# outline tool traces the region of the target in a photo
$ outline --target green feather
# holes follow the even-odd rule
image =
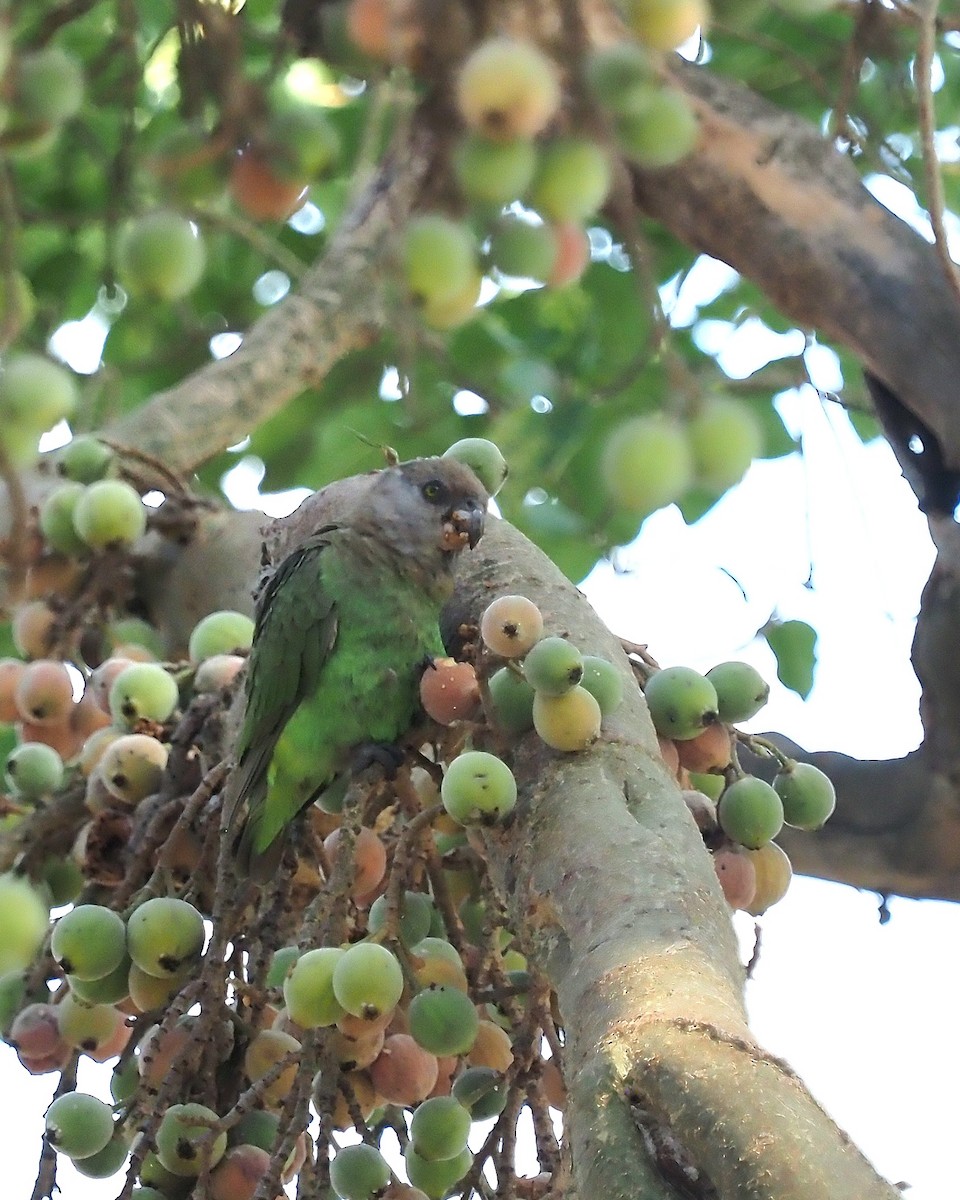
[[[248,706],[237,744],[235,804],[246,803],[248,815],[239,856],[253,859],[264,854],[290,821],[347,767],[351,749],[366,742],[394,742],[409,725],[418,705],[417,665],[425,658],[443,653],[436,601],[392,571],[375,572],[356,552],[357,535],[339,530],[317,545],[294,553],[282,565],[263,598],[249,663]]]
[[[344,504],[336,511],[337,524],[324,524],[283,558],[260,597],[246,683],[246,707],[235,750],[236,763],[224,798],[224,825],[235,837],[239,866],[261,878],[268,876],[282,849],[281,835],[300,810],[330,788],[342,789],[354,750],[365,743],[394,743],[409,726],[419,705],[417,667],[424,659],[444,653],[438,625],[441,606],[452,591],[452,554],[444,534],[453,511],[483,513],[487,496],[468,469],[450,460],[417,460],[376,474],[350,507]],[[322,513],[323,492],[316,497]]]
[[[321,558],[328,543],[320,536],[303,545],[283,562],[260,597],[253,643],[248,663],[247,704],[235,751],[238,760],[225,809],[226,823],[231,826],[243,802],[250,813],[243,838],[251,853],[260,853],[272,838],[265,840],[261,831],[268,795],[271,765],[285,726],[301,704],[317,690],[322,668],[337,635],[333,597],[323,593]]]

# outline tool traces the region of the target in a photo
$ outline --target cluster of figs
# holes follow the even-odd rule
[[[180,1200],[202,1179],[211,1200],[251,1200],[265,1179],[279,1190],[301,1170],[310,1150],[304,1126],[287,1147],[288,1113],[305,1068],[312,1072],[308,1098],[327,1132],[366,1131],[404,1120],[403,1174],[370,1140],[336,1146],[329,1165],[331,1187],[340,1200],[437,1200],[473,1180],[486,1161],[468,1145],[477,1122],[496,1120],[510,1101],[563,1109],[562,1047],[531,1002],[532,971],[484,869],[474,830],[510,819],[519,794],[511,766],[491,750],[530,732],[559,755],[588,750],[623,699],[623,675],[611,661],[582,652],[569,637],[547,631],[540,608],[524,595],[500,595],[482,613],[472,662],[438,658],[420,676],[421,705],[439,728],[433,754],[409,772],[414,797],[354,815],[310,809],[307,822],[322,841],[321,873],[290,881],[299,900],[285,904],[257,954],[221,962],[230,1020],[186,1003],[200,984],[211,986],[211,918],[217,916],[209,851],[217,832],[176,824],[135,889],[126,889],[125,840],[167,785],[176,732],[190,705],[207,696],[228,709],[254,632],[250,618],[229,610],[208,615],[193,629],[185,662],[162,662],[155,629],[129,617],[110,624],[108,657],[82,675],[46,653],[55,608],[42,613],[28,596],[17,634],[25,658],[0,661],[0,718],[16,727],[17,744],[7,757],[3,829],[13,829],[72,788],[81,801],[76,833],[66,854],[50,855],[29,872],[0,875],[0,1031],[30,1073],[61,1071],[78,1054],[113,1066],[109,1100],[79,1090],[58,1095],[46,1113],[47,1141],[87,1176],[104,1179],[136,1164],[135,1200]],[[767,697],[767,685],[747,663],[723,663],[703,675],[680,666],[647,672],[643,687],[665,761],[684,790],[730,905],[760,913],[786,891],[790,863],[772,840],[784,821],[803,829],[819,828],[833,807],[833,788],[817,768],[788,759],[757,738],[746,740],[778,758],[772,784],[743,773],[736,760],[737,724],[752,719]],[[40,523],[59,570],[98,552],[95,539],[78,541],[74,508],[99,483],[100,461],[46,507]],[[336,883],[344,889],[348,915],[330,938],[304,920],[303,911]],[[503,476],[502,459],[471,443],[456,450],[496,486]],[[519,1073],[518,1046],[543,1046]],[[231,1071],[205,1074],[195,1068],[203,1056]],[[244,926],[230,935],[246,946]]]
[[[771,741],[742,734],[734,727],[755,717],[767,701],[770,687],[753,666],[740,660],[719,663],[704,674],[683,665],[651,671],[643,687],[664,760],[684,790],[684,797],[708,844],[726,900],[733,907],[759,916],[785,895],[793,874],[789,858],[774,840],[785,824],[808,832],[822,827],[835,809],[835,789],[826,774],[813,764],[789,758]],[[775,765],[771,781],[745,772],[739,764],[736,744],[740,741]]]

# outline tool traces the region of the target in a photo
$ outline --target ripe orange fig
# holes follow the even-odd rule
[[[18,607],[12,618],[12,636],[16,649],[27,658],[41,658],[48,652],[56,623],[56,613],[44,600],[36,599]]]
[[[405,1105],[415,1104],[429,1095],[438,1081],[438,1057],[419,1046],[409,1034],[397,1033],[387,1038],[380,1054],[370,1068],[370,1076],[377,1093],[390,1103]]]
[[[14,698],[17,685],[25,669],[25,665],[22,660],[13,658],[2,658],[0,662],[0,722],[11,724],[20,719],[20,714]]]
[[[661,755],[666,766],[675,777],[679,775],[680,769],[680,765],[678,749],[678,743],[669,738],[658,735],[657,740]]]
[[[436,658],[428,665],[420,679],[420,699],[425,712],[440,724],[447,725],[468,718],[475,710],[479,702],[480,694],[475,669],[471,663],[459,662],[451,658]]]
[[[415,19],[415,7],[404,0],[349,0],[346,10],[346,27],[349,37],[362,52],[382,62],[401,63],[412,66],[424,33]]]
[[[719,721],[710,725],[694,738],[676,742],[680,765],[688,770],[700,773],[720,771],[729,765],[731,758],[731,737],[729,729]]]
[[[757,849],[752,849],[747,851],[755,869],[757,882],[755,895],[745,910],[754,916],[762,915],[766,910],[785,896],[791,882],[793,871],[789,858],[779,845],[772,841]]]
[[[354,878],[350,891],[356,897],[361,896],[375,888],[384,876],[387,864],[386,850],[379,836],[371,828],[363,827],[359,831],[354,843],[353,851],[354,865]],[[332,868],[338,856],[341,833],[338,827],[323,842]]]
[[[549,286],[555,288],[563,287],[577,281],[583,274],[590,262],[590,243],[586,232],[581,225],[574,221],[558,221],[553,227],[556,246],[556,255],[552,269],[546,281]]]
[[[733,909],[746,909],[753,902],[757,889],[757,873],[749,852],[737,850],[731,847],[723,847],[713,854],[714,868],[727,902]]]
[[[291,181],[282,179],[274,172],[261,153],[254,148],[248,147],[238,151],[232,163],[229,184],[230,193],[236,203],[248,216],[257,221],[284,221],[301,208],[306,198],[307,184],[303,181]]]
[[[63,663],[55,660],[40,659],[28,665],[20,678],[15,691],[15,700],[21,720],[42,726],[61,725],[69,719],[73,704],[72,678]]]

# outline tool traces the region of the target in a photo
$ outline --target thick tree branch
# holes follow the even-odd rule
[[[960,374],[960,311],[930,244],[871,199],[850,162],[834,151],[812,126],[702,68],[677,65],[678,78],[697,103],[704,131],[696,151],[673,169],[633,174],[638,204],[685,242],[726,260],[759,285],[793,320],[826,333],[858,354],[913,419],[920,419],[947,472],[960,469],[960,408],[954,402],[955,380]],[[234,355],[191,376],[109,432],[186,470],[232,442],[312,381],[317,382],[342,353],[373,338],[388,321],[384,274],[377,264],[422,184],[429,153],[417,142],[382,168],[360,206],[307,277],[302,291],[264,315]],[[890,763],[863,763],[830,754],[823,761],[840,786],[839,816],[819,835],[787,840],[798,870],[902,894],[960,898],[953,848],[960,840],[954,821],[956,763],[960,763],[958,670],[953,670],[960,601],[960,556],[944,550],[957,536],[951,522],[940,521],[933,530],[942,554],[925,592],[913,656],[924,690],[925,751]],[[905,471],[919,492],[926,481],[900,446]],[[888,808],[904,828],[890,829],[885,824]]]
[[[416,127],[393,149],[317,263],[304,276],[297,288],[250,327],[240,347],[229,357],[206,365],[103,431],[111,440],[152,454],[174,470],[187,473],[243,437],[307,387],[319,384],[333,365],[351,351],[371,343],[391,321],[388,299],[393,241],[424,182],[431,162],[430,142]]]
[[[960,668],[955,647],[960,626],[960,559],[957,528],[952,520],[960,463],[960,410],[954,400],[960,368],[960,306],[934,247],[876,202],[864,188],[854,167],[803,120],[777,109],[734,82],[682,64],[676,76],[697,104],[703,131],[695,154],[668,171],[634,173],[636,201],[682,240],[728,262],[758,285],[788,316],[850,348],[881,383],[892,403],[881,413],[906,476],[928,514],[940,557],[925,589],[912,655],[923,689],[924,749],[897,761],[861,763],[838,754],[805,755],[835,778],[839,795],[838,815],[814,838],[786,835],[784,842],[799,871],[896,894],[960,899],[960,822],[956,813],[960,778]]]
[[[815,834],[799,834],[786,829],[780,839],[798,872],[877,891],[911,897],[960,900],[960,812],[956,803],[956,785],[948,771],[935,769],[934,746],[944,743],[944,761],[951,761],[960,720],[953,712],[953,681],[960,673],[950,669],[956,655],[952,607],[960,604],[960,582],[940,578],[935,571],[927,588],[944,589],[945,600],[927,603],[925,612],[942,614],[942,623],[935,629],[921,621],[917,637],[924,640],[923,664],[924,703],[934,705],[935,713],[927,715],[928,738],[923,748],[900,759],[863,761],[832,751],[810,753],[777,733],[770,735],[786,752],[822,767],[833,780],[838,792],[838,811],[824,829]],[[202,614],[224,606],[250,610],[250,590],[259,570],[262,514],[230,513],[213,515],[202,524],[196,542],[185,548],[162,546],[162,555],[145,566],[141,590],[151,621],[163,631],[171,648],[183,650],[193,625]],[[741,749],[743,763],[758,774],[770,771],[769,760],[754,759]],[[928,683],[933,671],[940,672],[947,690],[944,700]]]
[[[809,752],[781,735],[765,734],[784,751],[827,772],[837,790],[837,810],[823,829],[813,834],[786,829],[776,838],[788,853],[797,872],[886,894],[960,901],[960,820],[954,783],[933,769],[925,747],[895,760],[859,760],[835,751]],[[768,760],[758,759],[741,750],[740,759],[747,770],[770,779],[774,771]]]
[[[649,718],[618,643],[557,569],[510,526],[497,521],[461,566],[457,598],[446,618],[450,632],[476,620],[493,593],[518,591],[533,597],[547,615],[550,632],[567,632],[583,649],[618,661],[629,684],[624,705],[607,721],[603,740],[591,752],[559,756],[529,734],[516,748],[513,763],[522,796],[510,825],[485,834],[488,862],[515,925],[529,937],[528,953],[556,988],[566,1031],[564,1070],[572,1098],[568,1115],[580,1194],[610,1199],[673,1195],[661,1176],[657,1191],[636,1174],[639,1157],[657,1180],[660,1171],[638,1149],[637,1129],[624,1116],[631,1095],[677,1138],[721,1200],[773,1197],[824,1200],[841,1195],[890,1200],[899,1193],[881,1180],[784,1065],[764,1054],[746,1028],[741,996],[743,972],[737,960],[729,918],[699,834],[662,762]],[[727,1121],[732,1079],[739,1099],[735,1120]]]
[[[453,646],[495,593],[519,591],[534,597],[548,616],[549,631],[569,633],[584,649],[620,662],[628,684],[625,704],[605,722],[604,741],[585,755],[557,755],[531,734],[513,749],[522,800],[509,826],[484,834],[488,861],[515,926],[529,936],[528,953],[556,987],[566,1026],[564,1070],[571,1097],[570,1122],[581,1195],[671,1200],[684,1196],[651,1155],[646,1119],[674,1137],[718,1197],[801,1196],[808,1200],[853,1194],[866,1200],[895,1195],[837,1130],[787,1068],[757,1047],[745,1026],[741,995],[743,976],[717,882],[702,841],[661,761],[648,715],[617,641],[543,555],[504,522],[493,522],[476,552],[464,557],[456,600],[445,615],[445,639]],[[931,791],[931,773],[920,752],[894,763],[861,763],[840,754],[809,755],[779,738],[789,753],[815,761],[832,775],[840,793],[839,813],[821,834],[790,837],[785,842],[799,870],[885,891],[958,898],[950,847],[960,844],[947,828],[951,806]],[[217,548],[256,577],[260,538],[245,514],[242,529],[211,539],[206,554],[206,575],[217,578]],[[173,596],[197,571],[174,565],[155,596]],[[716,1117],[728,1105],[731,1075],[744,1102],[736,1120],[717,1130]],[[778,1193],[753,1187],[767,1169],[783,1186]],[[792,1113],[784,1128],[775,1114]],[[914,808],[934,816],[917,821]]]
[[[953,400],[960,367],[960,307],[931,245],[871,197],[854,167],[809,122],[775,107],[736,82],[699,67],[677,63],[676,80],[694,100],[701,122],[701,137],[695,151],[671,169],[633,172],[636,203],[685,243],[725,261],[758,285],[786,316],[850,349],[939,439],[948,466],[960,468],[960,409]]]

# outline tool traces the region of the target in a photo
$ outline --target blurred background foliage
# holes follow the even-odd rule
[[[26,283],[26,298],[7,325],[8,350],[52,351],[80,373],[81,399],[69,427],[74,433],[97,429],[236,345],[256,318],[296,286],[298,273],[320,257],[389,134],[393,99],[424,93],[430,81],[364,59],[343,43],[341,3],[323,6],[328,46],[304,58],[284,30],[278,1],[97,0],[39,4],[22,0],[5,7],[8,82],[23,56],[54,45],[75,58],[86,82],[83,102],[61,125],[40,132],[23,129],[7,84],[1,149],[4,295]],[[730,378],[717,362],[717,332],[789,333],[791,327],[750,281],[705,262],[650,221],[624,230],[601,215],[590,224],[591,264],[579,281],[558,290],[490,281],[474,318],[448,334],[426,331],[398,290],[395,325],[372,344],[343,358],[324,379],[200,469],[196,486],[221,498],[224,477],[242,459],[260,459],[263,491],[321,486],[332,479],[376,464],[369,443],[392,444],[403,458],[440,451],[460,437],[478,435],[496,440],[510,464],[511,480],[500,499],[502,510],[575,580],[638,532],[644,514],[620,510],[598,483],[607,439],[628,418],[662,408],[684,421],[710,394],[729,392],[750,407],[761,434],[760,455],[773,458],[798,450],[775,408],[777,394],[810,381],[804,355],[810,338],[771,340],[768,361],[742,378]],[[806,19],[767,3],[715,0],[713,27],[682,52],[805,118],[850,155],[870,182],[884,175],[924,203],[913,69],[917,30],[904,5],[847,1]],[[321,108],[339,142],[339,155],[310,181],[305,203],[289,220],[256,218],[228,180],[237,149],[259,145],[269,114],[295,105]],[[117,280],[117,249],[126,221],[159,206],[176,208],[197,224],[207,247],[202,282],[183,298],[167,301],[129,295]],[[960,35],[945,27],[934,69],[937,110],[947,118],[960,110]],[[856,361],[838,351],[843,386],[837,393],[862,439],[877,437]],[[172,147],[188,128],[213,149],[199,172],[168,170]],[[947,202],[960,202],[957,126],[948,124],[938,134]],[[695,484],[678,501],[685,520],[696,521],[719,495]]]

